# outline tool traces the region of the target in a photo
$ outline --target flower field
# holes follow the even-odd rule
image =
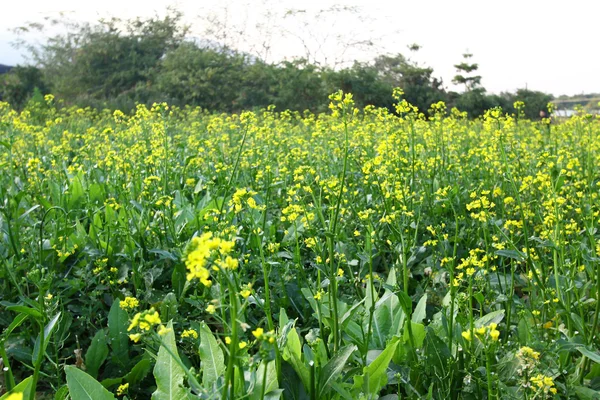
[[[132,113],[56,107],[51,96],[19,113],[0,102],[0,395],[0,399],[331,399],[600,399],[600,231],[600,118],[582,113],[568,120],[531,122],[519,115],[524,105],[515,103],[516,116],[492,109],[477,121],[438,102],[423,116],[396,91],[396,113],[372,107],[356,109],[349,94],[332,94],[329,113],[317,115],[268,109],[238,114],[212,114],[199,109],[141,105]]]

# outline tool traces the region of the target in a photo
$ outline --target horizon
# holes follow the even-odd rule
[[[316,63],[345,65],[353,60],[370,61],[378,54],[402,54],[434,70],[434,76],[442,78],[446,90],[460,90],[451,81],[456,72],[454,65],[462,61],[462,54],[468,51],[473,54],[472,61],[478,64],[483,86],[489,93],[514,92],[521,88],[549,93],[555,96],[600,93],[600,57],[591,50],[595,46],[593,15],[600,15],[600,4],[585,0],[573,1],[567,9],[555,7],[559,2],[533,1],[522,4],[515,0],[510,0],[501,8],[484,8],[475,0],[458,0],[453,3],[435,0],[426,9],[415,4],[403,1],[381,10],[362,0],[344,2],[344,7],[355,7],[355,12],[322,13],[318,11],[341,5],[331,1],[306,1],[299,10],[290,0],[280,2],[231,0],[224,4],[211,0],[198,7],[188,0],[169,4],[182,12],[184,22],[191,27],[190,37],[206,39],[206,19],[212,15],[227,23],[226,43],[235,49],[259,56],[271,63],[305,56],[309,50]],[[0,64],[12,66],[27,62],[24,53],[10,46],[17,37],[11,30],[30,21],[40,22],[45,18],[54,18],[62,12],[75,21],[94,22],[103,17],[118,16],[122,18],[145,17],[165,13],[167,6],[156,0],[119,2],[108,0],[90,10],[74,0],[58,0],[49,4],[38,1],[14,4],[0,16],[0,25],[8,28],[0,32]],[[375,45],[349,48],[343,47],[351,40],[371,40]],[[406,47],[414,42],[422,49],[414,55]],[[294,17],[286,16],[286,11],[295,8],[297,12]],[[40,35],[28,35],[34,41],[44,40]],[[521,29],[515,29],[505,23],[510,20]],[[405,13],[411,17],[394,17]],[[490,20],[490,12],[494,13],[494,21]],[[458,23],[465,18],[468,23]]]

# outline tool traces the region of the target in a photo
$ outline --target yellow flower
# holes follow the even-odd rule
[[[129,387],[129,383],[127,383],[120,385],[117,389],[117,394],[118,396],[122,396],[128,389]]]
[[[231,340],[232,341],[230,337],[228,335],[226,338],[225,336],[225,341],[227,345],[231,344]]]
[[[130,334],[129,337],[134,343],[138,343],[142,336],[140,333],[135,333],[137,334]]]
[[[499,338],[500,332],[497,330],[493,329],[491,330],[490,331],[490,337],[491,337],[493,341],[497,341]]]
[[[196,339],[198,338],[198,333],[196,330],[192,329],[187,329],[189,330],[184,330],[181,335],[181,338],[186,338],[190,337]]]
[[[246,299],[251,295],[251,291],[247,289],[245,289],[241,291],[240,294],[244,299]]]
[[[486,328],[485,327],[475,328],[475,333],[480,336],[484,335],[486,331]]]
[[[21,392],[17,392],[19,393],[13,393],[7,396],[6,399],[7,400],[23,400],[23,393]]]
[[[471,341],[472,338],[471,333],[470,331],[463,331],[465,332],[461,332],[463,333],[461,334],[464,339],[468,341]]]
[[[256,339],[261,339],[262,335],[263,337],[264,332],[263,328],[257,327],[259,328],[255,328],[257,329],[252,331],[253,337],[254,335]]]
[[[214,314],[216,312],[216,308],[213,304],[209,304],[206,308],[206,311],[210,314]]]
[[[171,331],[172,330],[168,328],[161,324],[157,332],[160,336],[163,336]]]
[[[313,297],[317,300],[321,300],[322,297],[324,293],[322,290],[318,290],[320,291],[317,291]]]
[[[151,309],[149,313],[144,316],[145,321],[152,325],[160,324],[161,322],[158,312],[153,309]]]
[[[343,269],[339,268],[338,269],[337,273],[338,277],[342,277],[344,276],[344,272]]]
[[[247,347],[248,343],[244,341],[242,341],[238,343],[239,349],[245,349],[243,348]]]
[[[121,301],[120,300],[119,306],[120,304],[120,308],[125,310],[129,308],[132,309],[138,306],[139,302],[136,298],[132,297],[125,297],[125,299]]]

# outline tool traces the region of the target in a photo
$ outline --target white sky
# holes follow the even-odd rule
[[[523,87],[552,93],[556,95],[600,92],[600,36],[599,32],[600,0],[505,0],[501,2],[488,0],[398,0],[394,1],[352,0],[345,1],[315,0],[292,1],[288,0],[177,0],[106,0],[89,2],[80,0],[6,1],[0,14],[0,63],[12,65],[25,61],[19,51],[9,45],[16,37],[10,30],[31,21],[42,21],[46,17],[55,17],[62,11],[74,20],[93,21],[100,17],[115,16],[124,18],[164,13],[165,7],[170,4],[182,10],[195,38],[204,37],[207,25],[205,16],[215,15],[228,24],[227,32],[229,43],[243,50],[252,51],[273,61],[305,55],[306,47],[315,60],[324,63],[354,59],[368,60],[381,51],[410,55],[406,45],[416,43],[423,47],[413,58],[422,64],[433,67],[435,76],[442,77],[446,86],[452,88],[451,80],[455,73],[453,65],[461,61],[461,55],[467,50],[474,54],[473,61],[479,64],[484,86],[491,92],[512,91]],[[357,47],[345,51],[341,44],[372,39],[375,45],[368,49]],[[322,10],[338,5],[353,6],[357,12],[317,13]],[[288,9],[305,10],[295,16],[283,17]],[[268,54],[259,49],[264,41],[271,46]]]

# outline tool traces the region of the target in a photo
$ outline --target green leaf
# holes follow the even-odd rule
[[[504,317],[505,311],[502,309],[490,313],[480,318],[474,322],[474,326],[477,328],[484,327],[482,326],[487,326],[491,323],[499,323]]]
[[[275,361],[270,361],[266,366],[266,380],[265,377],[265,363],[261,362],[256,372],[256,383],[254,389],[250,394],[250,400],[261,400],[263,391],[264,389],[265,397],[266,398],[268,397],[266,395],[277,390],[279,386],[277,379],[277,374],[275,365]]]
[[[15,329],[23,323],[29,316],[27,314],[19,313],[13,320],[10,325],[6,328],[2,334],[6,337],[8,337],[12,332]]]
[[[310,373],[307,367],[302,360],[302,348],[299,336],[297,332],[296,328],[291,328],[287,336],[287,341],[282,355],[284,360],[288,361],[300,378],[306,390],[310,387]]]
[[[173,330],[172,320],[167,325],[168,332],[162,338],[162,343],[158,353],[156,364],[154,368],[154,376],[156,381],[157,389],[152,395],[152,400],[166,400],[183,399],[187,398],[187,391],[183,386],[183,378],[186,372],[181,365],[181,361],[177,352],[175,337]]]
[[[79,201],[84,195],[84,190],[81,182],[81,178],[77,175],[71,182],[69,189],[71,196],[67,206],[71,209],[78,205]],[[111,207],[106,207],[109,208]]]
[[[11,390],[0,397],[0,400],[5,400],[9,398],[13,394],[23,393],[23,399],[29,399],[31,393],[32,377],[28,377],[22,381]]]
[[[97,381],[93,377],[73,366],[65,366],[67,384],[71,398],[78,400],[115,400],[114,395],[106,389]]]
[[[391,314],[387,305],[384,305],[376,308],[373,316],[372,325],[373,339],[376,349],[383,349],[384,346],[392,325]]]
[[[522,252],[515,250],[503,249],[495,251],[497,252],[494,253],[499,256],[514,259],[520,262],[525,260],[525,256]]]
[[[419,323],[420,323],[425,319],[426,315],[427,294],[424,294],[419,301],[416,307],[412,316],[412,322]]]
[[[593,361],[600,364],[600,354],[599,354],[588,349],[584,347],[578,347],[577,350],[583,355]]]
[[[61,315],[61,312],[58,312],[48,323],[44,329],[44,336],[42,342],[41,332],[38,336],[36,340],[32,357],[33,364],[35,365],[43,358],[51,336]]]
[[[582,400],[600,400],[600,391],[597,391],[586,387],[580,386],[574,386],[573,389],[578,398]]]
[[[357,348],[355,345],[351,345],[340,348],[337,354],[330,359],[321,370],[319,380],[318,398],[322,398],[326,390],[330,388],[331,383],[340,375],[348,359]]]
[[[58,389],[54,396],[54,400],[67,400],[68,398],[69,393],[68,386],[64,385]]]
[[[354,383],[353,387],[356,393],[360,393],[362,391],[371,394],[378,394],[387,382],[387,369],[399,343],[399,338],[393,338],[388,344],[384,350],[373,362],[363,369],[363,374],[359,376],[354,376]]]
[[[129,340],[127,332],[128,322],[128,314],[123,310],[120,307],[118,299],[115,299],[109,312],[108,319],[109,337],[110,341],[109,343],[112,350],[112,362],[123,367],[127,367],[129,356]]]
[[[144,358],[138,362],[124,378],[126,382],[132,384],[136,384],[144,379],[147,375],[151,369],[152,364],[150,358]]]
[[[224,374],[225,370],[224,357],[223,352],[212,333],[206,324],[202,323],[200,327],[200,335],[201,343],[199,349],[200,357],[203,369],[203,373],[202,382],[204,387],[211,387],[218,378]]]
[[[85,363],[87,371],[92,377],[97,378],[99,369],[106,359],[108,355],[109,351],[106,340],[106,335],[104,329],[99,330],[93,338],[91,344],[86,353],[85,358]]]
[[[35,318],[40,318],[42,317],[42,313],[36,309],[27,306],[21,305],[13,305],[7,307],[6,306],[7,310],[13,311],[31,316]]]

